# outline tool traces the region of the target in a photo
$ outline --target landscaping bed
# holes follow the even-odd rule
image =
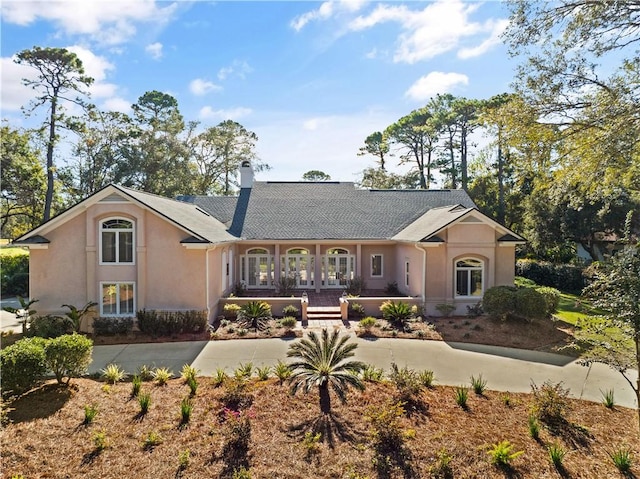
[[[88,379],[74,380],[72,388],[63,388],[50,384],[31,392],[13,404],[9,423],[0,433],[4,477],[21,474],[25,477],[118,479],[131,477],[192,478],[232,477],[223,473],[226,463],[225,444],[228,439],[228,424],[224,420],[226,386],[212,387],[211,378],[199,377],[190,422],[180,425],[180,403],[190,390],[181,379],[170,380],[165,387],[144,381],[141,388],[152,396],[148,414],[140,415],[138,401],[131,397],[131,382],[111,385]],[[538,441],[530,437],[528,423],[532,402],[532,394],[513,394],[487,391],[479,397],[470,391],[467,409],[463,409],[456,404],[454,387],[432,387],[420,394],[421,408],[398,419],[407,456],[404,464],[419,478],[432,477],[446,455],[450,457],[451,477],[504,478],[564,477],[594,479],[621,477],[608,454],[620,448],[628,448],[637,461],[640,455],[636,417],[633,410],[616,407],[608,410],[601,404],[572,400],[564,427],[553,432],[542,426]],[[372,407],[380,409],[391,398],[395,390],[389,383],[367,383],[365,392],[350,392],[346,406],[333,397],[333,415],[319,416],[318,393],[293,396],[274,379],[259,381],[253,378],[248,389],[252,399],[247,415],[250,426],[243,458],[253,478],[380,478],[373,464],[374,454],[371,438],[371,424],[362,415]],[[488,450],[504,439],[510,441],[514,452],[524,451],[506,469],[491,465]],[[550,463],[547,447],[555,443],[567,451],[560,474]],[[84,408],[94,404],[98,412],[92,424],[83,424]],[[389,478],[403,478],[401,469],[393,467]],[[96,438],[101,433],[105,448],[98,450]],[[156,433],[153,445],[149,446],[151,433]],[[318,432],[321,436],[315,445],[313,438]]]

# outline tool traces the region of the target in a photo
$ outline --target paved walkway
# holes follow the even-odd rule
[[[539,352],[462,343],[393,339],[361,339],[354,336],[353,340],[357,342],[356,358],[373,365],[388,370],[392,362],[415,369],[429,369],[434,371],[436,383],[443,385],[468,385],[470,376],[482,374],[487,381],[489,389],[514,392],[530,392],[532,381],[539,385],[547,380],[564,383],[574,397],[600,402],[602,398],[601,390],[614,389],[616,403],[623,406],[635,407],[636,402],[633,390],[620,374],[601,364],[585,367],[566,356]],[[184,342],[125,345],[95,346],[90,372],[97,372],[110,363],[116,363],[129,372],[134,372],[142,365],[153,367],[167,367],[177,374],[185,363],[191,364],[200,370],[203,375],[210,375],[219,367],[231,372],[241,363],[251,362],[256,366],[275,364],[279,360],[285,360],[288,347],[295,339],[242,339],[240,340]]]

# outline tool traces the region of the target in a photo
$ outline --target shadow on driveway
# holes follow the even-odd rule
[[[461,350],[502,357],[557,366],[564,366],[575,361],[574,357],[551,353],[495,346],[468,343],[454,342],[446,342],[451,348]]]

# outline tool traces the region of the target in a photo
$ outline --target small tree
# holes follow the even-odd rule
[[[289,380],[291,385],[291,393],[295,394],[301,387],[306,394],[313,386],[318,386],[321,413],[326,414],[331,414],[331,405],[329,391],[329,385],[342,402],[346,402],[346,393],[349,385],[363,391],[364,385],[357,375],[367,366],[363,363],[358,361],[347,361],[347,359],[354,356],[357,344],[348,342],[349,336],[340,337],[337,330],[330,336],[327,329],[322,329],[321,339],[314,331],[310,331],[308,337],[290,346],[287,355],[298,360],[288,366],[293,372]]]
[[[60,336],[49,340],[45,343],[44,349],[45,353],[45,363],[48,369],[53,372],[59,384],[69,384],[71,378],[80,376],[86,372],[89,364],[92,360],[92,354],[93,342],[89,338],[77,334]],[[68,379],[64,381],[65,376]]]
[[[594,270],[594,279],[582,293],[593,301],[593,305],[603,311],[602,318],[608,326],[612,326],[621,333],[621,337],[614,337],[603,328],[599,329],[598,339],[589,341],[594,345],[582,363],[588,365],[594,362],[601,362],[620,372],[635,392],[638,416],[638,425],[640,431],[640,372],[636,373],[635,380],[629,375],[638,370],[640,365],[640,244],[632,245],[628,244],[607,262],[599,264]],[[629,341],[633,342],[633,347],[629,349]]]
[[[83,317],[91,312],[93,312],[92,308],[99,303],[93,302],[88,302],[80,309],[73,305],[65,304],[61,306],[69,309],[70,310],[64,314],[73,322],[75,332],[80,332],[81,321]]]

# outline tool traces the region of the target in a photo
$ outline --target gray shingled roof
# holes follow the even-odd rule
[[[403,241],[418,242],[426,240],[431,236],[474,209],[472,208],[461,208],[458,206],[450,206],[446,207],[440,207],[434,208],[428,211],[397,234],[393,238],[394,240]]]
[[[193,233],[195,238],[189,237],[184,241],[192,243],[201,238],[212,243],[231,241],[236,239],[227,232],[226,226],[217,219],[197,205],[167,198],[143,192],[120,186],[113,185],[118,189],[132,197],[163,216],[169,219]]]
[[[236,237],[249,240],[310,239],[391,239],[431,209],[447,206],[462,205],[465,209],[476,207],[464,190],[357,190],[352,182],[254,182],[252,189],[242,189],[238,198],[220,197],[191,197],[181,198],[195,204],[229,226],[229,232]]]

